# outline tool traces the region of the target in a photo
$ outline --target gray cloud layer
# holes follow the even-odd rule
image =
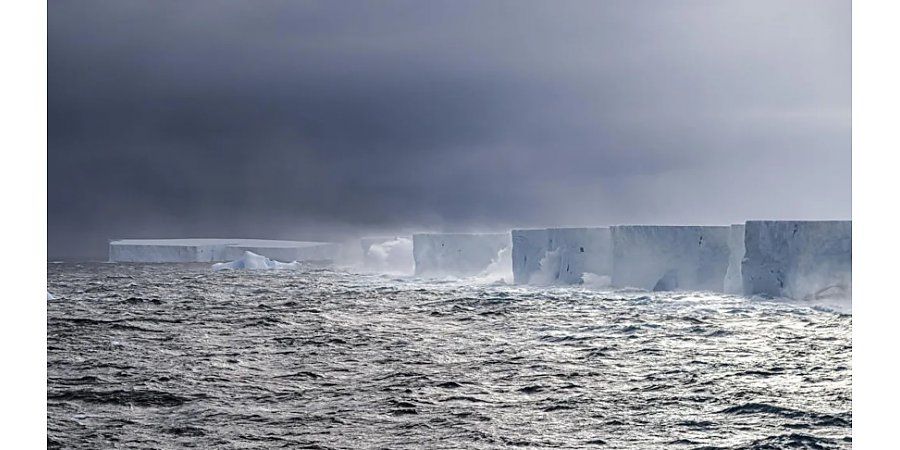
[[[48,7],[48,176],[49,251],[51,256],[103,255],[107,237],[235,236],[285,238],[336,238],[345,234],[421,228],[456,230],[525,226],[627,223],[730,223],[752,218],[850,218],[850,1],[472,1],[390,2],[206,1],[78,1],[51,1]]]

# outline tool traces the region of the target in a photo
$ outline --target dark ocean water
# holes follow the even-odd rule
[[[577,288],[531,288],[451,282],[429,282],[327,270],[214,272],[204,265],[48,264],[48,289],[57,299],[48,301],[48,431],[50,448],[392,448],[685,448],[851,448],[851,315],[804,305],[698,293],[608,292]]]

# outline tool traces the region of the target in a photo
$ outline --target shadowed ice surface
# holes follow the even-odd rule
[[[851,444],[851,316],[802,304],[755,300],[713,294],[591,290],[579,288],[534,288],[401,279],[320,269],[268,272],[212,272],[208,265],[48,264],[48,302],[48,428],[50,448],[500,448],[849,448]]]

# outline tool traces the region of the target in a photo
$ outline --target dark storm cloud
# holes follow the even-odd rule
[[[362,230],[431,228],[466,229],[512,226],[581,225],[635,222],[726,223],[761,217],[848,218],[850,213],[850,3],[842,1],[374,2],[51,1],[48,6],[48,208],[50,255],[102,254],[107,237],[235,236],[289,238],[333,238]]]

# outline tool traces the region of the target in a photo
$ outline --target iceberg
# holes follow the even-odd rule
[[[744,240],[745,238],[745,225],[741,224],[735,224],[730,227],[728,240],[729,254],[729,261],[724,283],[724,292],[728,294],[737,295],[743,294],[743,284],[741,267],[745,252]]]
[[[563,284],[584,284],[586,275],[595,284],[598,277],[607,277],[612,274],[612,256],[611,233],[609,228],[551,228],[547,229],[512,230],[512,261],[515,284],[533,284],[540,285]]]
[[[413,235],[413,251],[416,276],[439,277],[447,276],[462,277],[468,277],[482,274],[494,263],[500,258],[501,250],[512,246],[509,233],[497,234],[456,234],[422,233]]]
[[[611,282],[618,287],[630,287],[658,291],[683,290],[696,290],[723,292],[730,254],[728,242],[731,226],[613,226],[611,230],[613,253],[613,270]]]
[[[415,266],[415,261],[413,255],[413,240],[408,237],[400,237],[380,238],[369,237],[360,239],[363,256],[363,265],[365,269],[382,273],[399,274],[413,274]]]
[[[296,261],[287,263],[276,261],[249,251],[245,251],[239,259],[229,262],[212,264],[212,270],[216,271],[223,270],[258,270],[281,269],[298,269],[302,267],[301,263]]]
[[[109,262],[170,263],[207,262],[220,262],[232,260],[242,257],[244,252],[248,251],[273,259],[303,261],[334,261],[339,255],[341,245],[334,243],[273,240],[243,239],[156,239],[140,240],[128,239],[109,242]]]
[[[746,252],[742,265],[743,290],[745,295],[762,295],[805,300],[831,298],[851,299],[852,237],[852,221],[747,221],[746,225],[745,244]]]

